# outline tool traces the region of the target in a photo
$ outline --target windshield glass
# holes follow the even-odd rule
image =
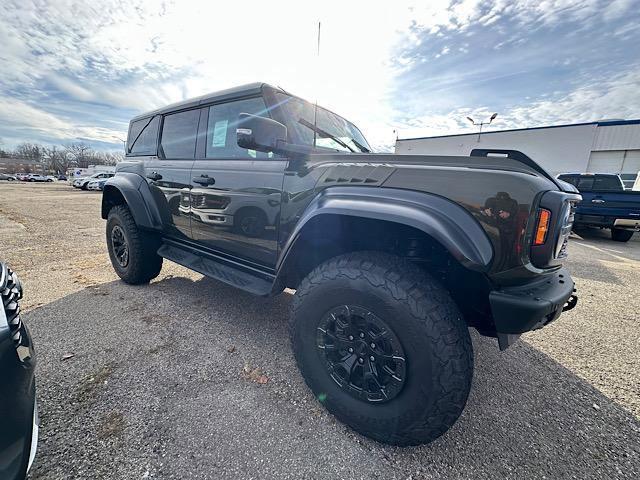
[[[305,145],[313,145],[315,135],[315,146],[348,152],[370,152],[371,148],[357,127],[343,118],[321,107],[317,108],[317,117],[314,122],[315,111],[315,105],[301,99],[276,91],[277,104],[285,111],[285,122],[292,142]]]

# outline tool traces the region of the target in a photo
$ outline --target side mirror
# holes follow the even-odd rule
[[[249,149],[264,152],[270,152],[277,151],[287,139],[287,130],[286,126],[274,120],[246,113],[240,113],[239,115],[236,133],[238,146]]]

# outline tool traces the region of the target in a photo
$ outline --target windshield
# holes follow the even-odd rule
[[[285,122],[292,142],[304,145],[314,145],[314,136],[316,147],[326,148],[348,152],[371,152],[371,147],[357,127],[343,118],[321,107],[317,107],[317,118],[314,113],[315,105],[301,99],[276,91],[277,104],[285,111]]]

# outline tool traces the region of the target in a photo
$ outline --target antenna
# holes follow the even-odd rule
[[[317,91],[316,93],[316,97],[314,111],[314,130],[313,147],[316,148],[317,130],[317,112],[318,108]],[[320,70],[319,65],[320,50],[321,28],[321,23],[319,20],[318,25],[317,48],[318,67],[318,71]]]

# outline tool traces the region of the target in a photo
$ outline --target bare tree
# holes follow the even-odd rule
[[[71,158],[74,165],[80,168],[87,168],[90,163],[94,153],[90,146],[84,143],[73,143],[66,146],[65,148]]]
[[[34,143],[29,143],[25,142],[17,146],[14,153],[18,158],[22,158],[36,161],[41,162],[43,158],[44,150],[44,146]]]
[[[59,174],[61,173],[65,173],[70,166],[71,160],[71,155],[67,149],[60,149],[56,146],[52,146],[44,149],[44,158],[48,170]]]

